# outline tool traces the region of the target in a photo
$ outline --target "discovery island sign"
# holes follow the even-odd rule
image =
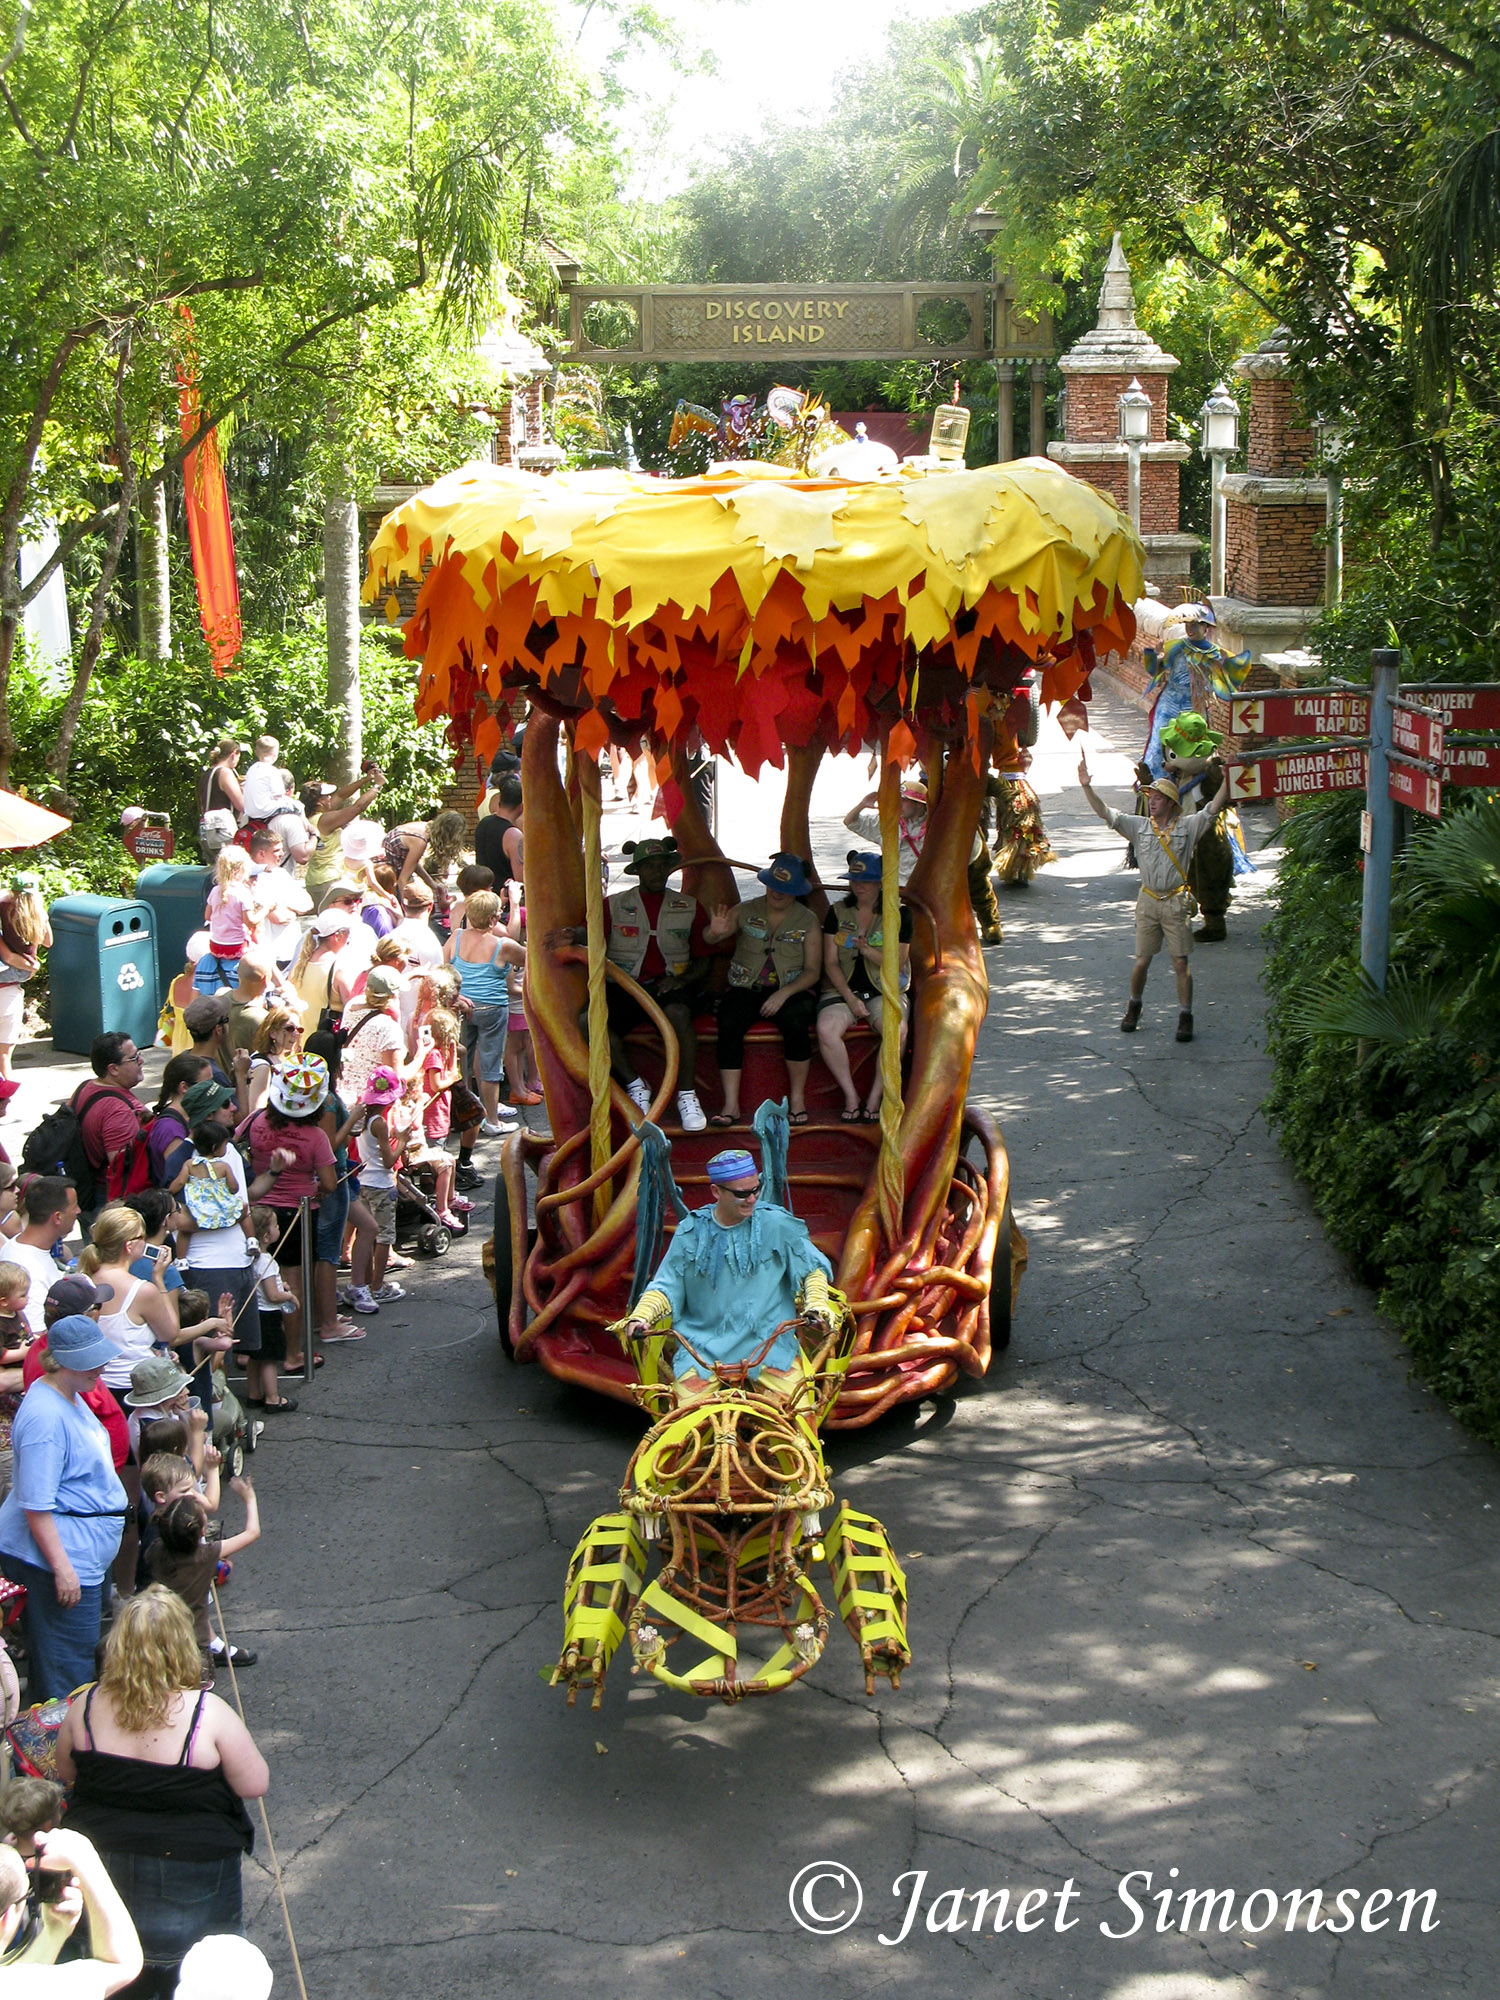
[[[980,357],[1005,359],[1048,358],[1054,350],[1049,316],[1021,314],[995,284],[911,284],[674,286],[573,289],[569,295],[571,349],[576,358],[626,362],[714,362],[729,356],[775,362],[801,352],[831,361],[888,360],[917,357],[947,360]]]

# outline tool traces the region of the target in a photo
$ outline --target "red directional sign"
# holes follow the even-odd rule
[[[1408,697],[1427,707],[1442,711],[1451,730],[1483,732],[1500,730],[1500,684],[1409,684],[1400,689],[1398,698]]]
[[[1441,764],[1443,757],[1445,723],[1441,714],[1429,714],[1394,702],[1391,709],[1392,725],[1392,747],[1394,751],[1420,760]]]
[[[1299,752],[1282,753],[1233,762],[1229,767],[1230,797],[1232,802],[1266,799],[1276,796],[1300,796],[1339,790],[1363,789],[1367,783],[1368,753],[1362,745],[1322,746]]]
[[[1443,781],[1448,784],[1462,786],[1500,786],[1500,742],[1465,742],[1448,735],[1445,741],[1443,757]]]
[[[1438,776],[1393,759],[1388,766],[1388,794],[1391,800],[1436,819],[1441,817],[1441,781]]]
[[[1314,689],[1230,698],[1229,734],[1295,738],[1367,734],[1370,726],[1370,697],[1362,692],[1337,689]]]

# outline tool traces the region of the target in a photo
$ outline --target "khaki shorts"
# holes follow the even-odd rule
[[[396,1192],[394,1188],[371,1188],[365,1185],[361,1190],[361,1195],[375,1222],[377,1244],[394,1244],[396,1232]]]
[[[1171,958],[1190,959],[1193,945],[1188,897],[1184,892],[1165,900],[1157,900],[1141,890],[1135,910],[1136,959],[1151,959],[1165,946]]]

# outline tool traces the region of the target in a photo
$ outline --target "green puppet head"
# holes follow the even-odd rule
[[[1222,740],[1221,735],[1210,730],[1205,719],[1194,711],[1188,711],[1178,715],[1163,728],[1161,738],[1164,759],[1169,769],[1194,776],[1206,768]]]

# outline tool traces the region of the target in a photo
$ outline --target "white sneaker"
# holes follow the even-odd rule
[[[407,1297],[407,1291],[398,1283],[387,1281],[372,1295],[377,1305],[399,1301]]]
[[[479,1129],[486,1136],[501,1136],[513,1132],[516,1128],[516,1122],[514,1118],[509,1122],[483,1120]]]
[[[379,1307],[369,1287],[351,1287],[347,1299],[347,1303],[350,1309],[363,1315],[378,1314]]]
[[[685,1132],[699,1132],[707,1128],[707,1118],[695,1091],[682,1091],[677,1094],[677,1105],[680,1124]]]
[[[642,1078],[638,1076],[626,1086],[626,1094],[644,1117],[649,1113],[652,1101],[650,1088]]]

